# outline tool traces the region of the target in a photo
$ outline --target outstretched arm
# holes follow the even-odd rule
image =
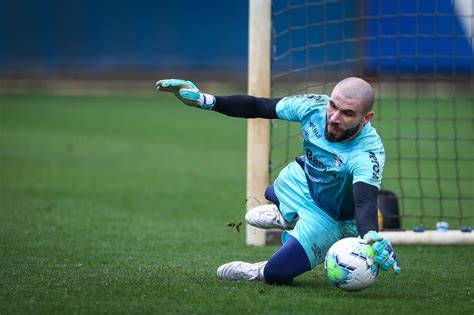
[[[232,117],[253,118],[261,118],[274,119],[278,118],[276,111],[276,105],[280,99],[272,98],[274,99],[266,98],[262,98],[244,95],[237,95],[235,96],[216,96],[216,102],[213,110]]]
[[[261,118],[274,119],[278,118],[276,111],[276,105],[280,99],[262,98],[244,95],[228,96],[215,96],[201,92],[193,82],[176,79],[167,79],[156,82],[156,87],[158,91],[170,92],[187,105],[204,109],[213,110],[232,117],[253,118]]]

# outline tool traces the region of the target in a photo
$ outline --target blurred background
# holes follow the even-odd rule
[[[88,87],[148,89],[154,80],[171,76],[188,78],[197,81],[231,82],[234,86],[246,88],[248,21],[248,2],[240,0],[217,1],[125,0],[73,0],[69,1],[51,0],[2,1],[0,14],[0,87],[3,91],[21,88],[73,88]],[[409,0],[391,1],[370,0],[362,1],[293,1],[273,1],[274,35],[273,68],[276,73],[314,65],[312,75],[327,76],[339,68],[360,68],[365,75],[375,76],[390,73],[411,75],[423,73],[454,76],[471,74],[473,69],[472,16],[472,0],[413,1]],[[324,64],[324,68],[317,68],[318,64]]]
[[[232,80],[233,84],[245,86],[247,58],[248,16],[248,2],[239,0],[221,1],[180,1],[162,0],[158,1],[142,0],[135,1],[121,0],[77,0],[69,1],[49,0],[43,1],[22,0],[18,1],[2,1],[0,13],[0,76],[2,89],[35,88],[78,88],[82,86],[107,88],[120,87],[152,89],[155,80],[168,77],[183,77],[197,81],[211,81]]]

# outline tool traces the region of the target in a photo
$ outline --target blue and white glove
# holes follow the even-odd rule
[[[385,271],[392,268],[396,275],[400,274],[401,269],[400,267],[400,263],[390,242],[390,241],[378,233],[374,231],[370,231],[365,234],[363,238],[368,244],[372,245],[375,253],[375,257],[373,258],[373,262],[381,267],[381,269]]]
[[[158,91],[169,92],[174,93],[176,97],[180,100],[185,104],[190,106],[197,107],[205,109],[212,109],[214,106],[216,101],[214,96],[209,94],[202,93],[195,84],[190,81],[183,80],[179,79],[165,79],[156,82],[156,88]]]

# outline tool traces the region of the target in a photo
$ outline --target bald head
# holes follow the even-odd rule
[[[349,77],[339,82],[335,87],[333,93],[337,91],[349,99],[358,100],[362,106],[362,109],[365,114],[372,111],[373,106],[375,97],[374,92],[370,84],[363,80],[359,78],[355,77]]]
[[[326,139],[331,142],[337,142],[350,140],[357,136],[364,126],[371,121],[374,116],[374,112],[372,110],[374,102],[374,93],[372,87],[365,81],[359,78],[353,77],[349,77],[339,82],[333,90],[326,109],[326,124],[325,131]]]

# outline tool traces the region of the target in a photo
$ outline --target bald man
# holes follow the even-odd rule
[[[234,96],[215,96],[201,92],[192,82],[174,79],[158,81],[156,85],[159,91],[172,92],[184,103],[191,106],[214,111],[233,117],[279,119],[301,123],[304,154],[282,170],[273,184],[265,191],[265,196],[272,204],[259,206],[248,211],[245,217],[247,224],[264,229],[277,228],[283,229],[282,238],[283,245],[269,260],[256,263],[234,261],[220,266],[217,271],[218,277],[229,280],[260,280],[272,284],[291,284],[294,278],[322,263],[330,246],[342,238],[360,236],[372,244],[376,253],[375,261],[384,270],[393,269],[397,275],[400,271],[400,265],[391,244],[377,233],[377,195],[381,185],[385,154],[381,139],[370,123],[373,117],[374,92],[370,84],[359,78],[351,77],[338,82],[330,96],[310,94],[271,99],[240,95]]]

